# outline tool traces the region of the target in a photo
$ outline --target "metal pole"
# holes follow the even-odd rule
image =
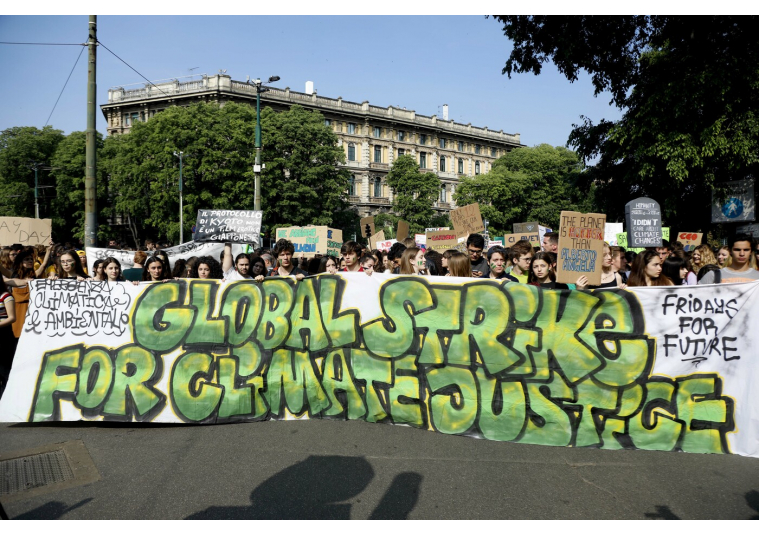
[[[87,113],[86,144],[85,206],[85,247],[97,247],[97,214],[96,193],[97,189],[96,178],[96,53],[97,39],[96,35],[97,25],[97,16],[92,14],[89,19],[88,66]]]
[[[183,189],[182,174],[183,166],[182,162],[183,152],[181,151],[179,152],[180,166],[179,189],[179,194],[180,210],[179,214],[180,228],[180,232],[179,243],[182,244],[184,243],[183,236]]]
[[[35,218],[39,220],[39,214],[38,191],[38,163],[34,163],[35,181],[35,186],[34,190],[35,202]]]
[[[260,80],[257,80],[255,85],[256,89],[256,119],[255,142],[256,155],[254,169],[255,178],[254,191],[254,210],[261,210],[260,201],[260,182],[261,160],[261,133],[260,110],[260,102],[261,84]]]

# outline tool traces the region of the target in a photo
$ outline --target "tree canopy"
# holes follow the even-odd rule
[[[402,219],[408,222],[411,232],[421,232],[431,220],[434,214],[433,205],[440,194],[441,183],[436,174],[432,172],[422,173],[419,166],[411,155],[403,155],[395,159],[386,178],[387,184],[394,190],[393,199],[393,211]]]
[[[535,221],[552,226],[558,226],[561,210],[593,211],[593,195],[586,192],[587,184],[581,188],[578,184],[582,176],[580,161],[576,153],[563,147],[553,147],[545,143],[535,147],[515,149],[497,159],[488,173],[461,180],[454,195],[457,205],[461,206],[478,202],[483,219],[490,220],[491,234],[512,233],[514,223]]]
[[[756,118],[759,95],[759,41],[755,39],[756,17],[615,16],[611,17],[569,16],[496,16],[514,46],[503,70],[505,74],[529,72],[540,74],[542,65],[549,60],[572,82],[582,70],[591,75],[596,95],[608,90],[612,102],[625,113],[618,122],[581,117],[582,124],[575,125],[568,140],[584,161],[597,160],[589,169],[589,177],[598,187],[598,202],[610,218],[622,218],[626,202],[638,196],[650,196],[661,203],[665,219],[671,226],[694,231],[711,227],[709,212],[712,191],[722,194],[725,181],[744,178],[759,171],[759,123]]]

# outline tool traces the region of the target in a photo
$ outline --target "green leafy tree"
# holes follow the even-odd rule
[[[530,72],[540,74],[543,62],[550,61],[572,82],[582,70],[591,75],[596,95],[608,90],[612,103],[625,112],[619,121],[597,120],[583,117],[568,139],[583,160],[597,160],[587,175],[598,186],[597,198],[610,218],[622,218],[626,201],[645,195],[660,201],[667,224],[685,230],[709,229],[711,192],[724,196],[724,182],[759,173],[759,68],[759,40],[755,39],[757,17],[624,16],[620,17],[496,16],[514,45],[503,72],[507,74]]]
[[[64,138],[62,131],[46,126],[41,130],[35,127],[13,127],[0,132],[0,197],[4,201],[0,208],[0,215],[7,216],[34,217],[34,171],[31,166],[35,163],[40,164],[38,171],[38,182],[42,185],[51,186],[49,174],[50,163],[58,145]],[[50,217],[49,209],[45,205],[39,215],[44,218]],[[44,190],[39,190],[41,197]]]
[[[64,238],[73,237],[84,241],[85,200],[84,189],[86,170],[86,132],[77,131],[71,133],[61,140],[52,156],[50,176],[55,180],[55,195],[52,201],[51,209],[53,236]],[[103,212],[108,208],[107,183],[104,165],[97,165],[98,174],[97,178],[98,236],[100,240],[105,239],[112,233]],[[102,160],[103,139],[101,134],[97,133],[96,143],[98,162]]]
[[[496,160],[490,172],[471,178],[466,178],[461,181],[454,196],[457,205],[461,206],[473,203],[479,203],[482,216],[490,221],[491,234],[512,233],[514,223],[536,221],[552,226],[558,226],[561,210],[594,211],[592,188],[585,186],[581,189],[582,178],[581,165],[577,154],[563,147],[553,147],[545,143],[535,147],[515,149]]]
[[[395,160],[387,176],[387,184],[394,190],[393,211],[402,219],[408,222],[411,232],[422,232],[434,214],[433,206],[440,193],[441,183],[435,172],[422,173],[419,166],[411,155],[402,155]]]
[[[308,225],[330,225],[336,222],[346,225],[353,225],[355,219],[344,213],[347,209],[346,196],[350,175],[346,169],[338,166],[346,161],[342,148],[337,146],[337,137],[325,123],[322,115],[296,105],[284,112],[276,112],[269,108],[262,110],[262,128],[263,160],[266,166],[261,178],[262,204],[266,224],[271,226]]]

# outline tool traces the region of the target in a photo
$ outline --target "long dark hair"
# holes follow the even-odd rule
[[[339,269],[340,264],[338,259],[333,256],[325,255],[320,260],[319,267],[317,273],[327,273],[327,264],[330,259],[335,263],[336,269],[340,270]]]
[[[680,270],[683,266],[687,266],[686,260],[682,257],[670,255],[662,264],[662,274],[668,277],[672,281],[674,285],[679,286],[683,284],[683,280],[680,274]]]
[[[646,286],[646,278],[645,271],[647,266],[654,258],[660,255],[654,250],[646,250],[636,256],[633,262],[630,275],[627,286]],[[665,275],[662,269],[662,273],[657,279],[651,279],[651,286],[673,286],[672,281]]]
[[[98,277],[97,270],[100,265],[104,263],[104,259],[98,259],[94,261],[93,266],[93,273],[92,278],[95,280],[99,280],[97,279]],[[107,278],[105,275],[103,280],[106,280]]]
[[[530,263],[528,274],[528,283],[537,283],[537,278],[534,273],[533,268],[535,261],[541,260],[547,263],[548,267],[549,267],[548,278],[551,282],[555,282],[556,276],[553,265],[554,261],[554,256],[550,252],[538,251],[533,257]]]
[[[222,267],[218,260],[210,256],[203,256],[198,259],[198,261],[193,268],[189,278],[199,278],[198,271],[201,264],[206,264],[210,269],[210,274],[209,279],[222,279],[223,275]]]
[[[12,278],[29,279],[34,279],[37,277],[34,265],[29,269],[25,269],[23,266],[23,258],[31,257],[33,261],[36,259],[36,255],[35,250],[31,247],[24,247],[17,255],[13,261],[12,270]]]
[[[84,272],[82,265],[81,260],[76,250],[71,249],[62,252],[60,257],[58,259],[58,271],[59,277],[63,278],[67,276],[61,265],[61,260],[64,255],[70,255],[73,259],[74,272],[76,276],[86,278],[89,276]]]
[[[107,257],[102,261],[103,269],[104,281],[109,281],[108,276],[105,271],[109,264],[116,264],[119,269],[119,276],[117,281],[124,281],[123,273],[120,261],[113,257]]]
[[[152,256],[146,260],[143,268],[142,281],[153,281],[149,271],[149,265],[158,262],[161,266],[162,271],[160,279],[166,279],[169,275],[166,269],[165,264],[160,257]]]

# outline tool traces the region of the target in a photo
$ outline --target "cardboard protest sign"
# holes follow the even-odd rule
[[[284,238],[291,241],[294,245],[296,257],[301,253],[311,256],[318,254],[334,256],[339,257],[341,248],[343,243],[341,230],[332,229],[325,226],[310,226],[306,227],[295,227],[277,228],[276,235],[277,240]]]
[[[514,223],[513,226],[514,234],[531,235],[538,234],[538,247],[542,241],[545,234],[552,231],[552,229],[537,222],[525,222],[523,223]],[[530,240],[532,244],[532,239],[530,239]]]
[[[628,243],[631,248],[662,247],[662,226],[660,205],[651,198],[641,197],[627,203],[625,207],[625,213],[626,225],[628,236]]]
[[[539,233],[535,232],[533,233],[517,233],[504,235],[503,240],[504,247],[511,247],[519,241],[524,240],[529,242],[534,247],[540,247],[540,238]]]
[[[18,244],[35,246],[39,244],[48,246],[51,235],[51,219],[21,218],[23,217],[0,217],[0,245],[4,245],[9,246],[13,244]]]
[[[587,276],[590,285],[601,285],[604,239],[604,232],[606,220],[605,214],[562,211],[560,219],[557,272],[557,282],[564,283],[575,283],[580,276]]]
[[[459,237],[468,235],[474,233],[479,233],[485,230],[478,203],[474,203],[451,211],[449,215],[452,224],[456,233]]]
[[[361,236],[368,239],[376,233],[375,229],[374,220],[374,216],[368,216],[360,219],[360,232]],[[367,236],[367,224],[369,227],[369,232]]]
[[[397,243],[397,240],[393,239],[389,239],[389,240],[378,241],[376,245],[376,249],[385,252],[389,251],[393,244]]]
[[[677,234],[677,241],[682,242],[684,251],[692,251],[702,243],[703,233],[698,233],[682,232]]]
[[[723,222],[753,222],[756,218],[756,209],[754,193],[754,178],[742,180],[726,182],[728,189],[727,199],[723,202],[712,193],[712,217],[711,221],[714,223]]]
[[[262,282],[178,281],[139,284],[40,279],[31,281],[29,306],[6,391],[0,402],[0,421],[36,423],[85,420],[209,425],[227,422],[332,418],[405,425],[432,432],[542,445],[738,454],[759,457],[759,421],[756,417],[756,401],[759,397],[759,329],[748,329],[759,315],[759,281],[741,284],[680,287],[633,287],[617,292],[555,291],[515,284],[497,285],[470,278],[448,278],[439,285],[424,277],[343,273],[295,280],[273,277]],[[414,366],[415,360],[431,360],[435,355],[448,360],[439,366]],[[380,389],[366,388],[376,380],[389,395],[385,405]],[[143,434],[164,434],[157,427],[144,427]],[[533,417],[538,415],[547,426],[536,426]],[[709,326],[708,344],[701,342]],[[421,338],[415,326],[427,331]]]
[[[372,249],[376,249],[376,243],[379,241],[384,241],[385,239],[384,230],[380,230],[379,232],[369,238],[369,248]]]
[[[623,223],[609,223],[607,222],[605,226],[604,235],[604,240],[611,246],[617,246],[622,245],[618,243],[617,236],[618,234],[623,233]]]
[[[198,213],[193,241],[198,242],[217,242],[224,243],[228,242],[241,244],[248,243],[261,244],[260,235],[263,211],[245,210],[215,210],[199,209]]]
[[[409,236],[409,224],[403,220],[399,220],[397,225],[397,229],[396,238],[399,242],[403,240]]]
[[[455,231],[431,231],[426,233],[426,244],[427,248],[441,251],[439,250],[453,249],[459,244],[457,234]]]

